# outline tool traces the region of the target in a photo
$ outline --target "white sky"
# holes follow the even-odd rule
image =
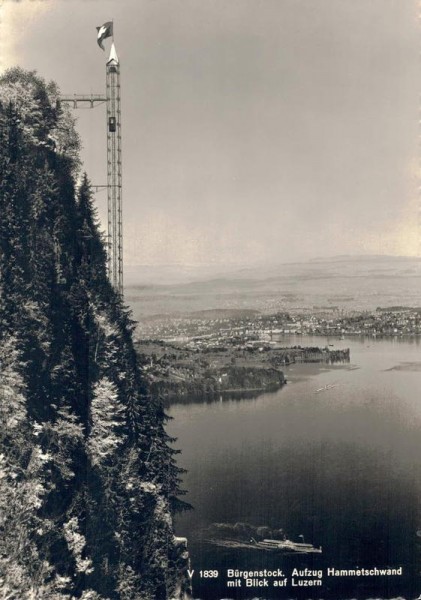
[[[419,91],[419,31],[417,0],[206,0],[3,0],[0,4],[0,49],[2,70],[17,64],[58,82],[63,92],[82,93],[103,92],[105,84],[105,63],[109,50],[104,54],[96,44],[96,26],[114,18],[116,46],[122,69],[125,262],[129,264],[246,264],[275,263],[323,255],[371,253],[416,255],[419,247],[417,226],[419,171],[418,148]],[[106,182],[104,107],[77,112],[84,148],[84,164],[93,184]],[[105,218],[106,193],[97,196],[101,216]]]

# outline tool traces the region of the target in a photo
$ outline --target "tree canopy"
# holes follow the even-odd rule
[[[89,181],[85,174],[78,181],[80,141],[69,109],[60,106],[58,86],[44,81],[35,73],[16,68],[0,77],[0,409],[2,425],[0,435],[0,598],[62,598],[163,600],[173,596],[178,577],[174,565],[173,511],[180,503],[180,472],[175,463],[175,451],[164,429],[165,415],[161,405],[150,397],[142,379],[132,338],[134,322],[107,279],[105,248],[95,212]]]

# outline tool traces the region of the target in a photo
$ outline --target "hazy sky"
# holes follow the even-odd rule
[[[216,265],[274,263],[316,256],[350,253],[417,254],[419,94],[420,90],[418,0],[21,0],[0,2],[1,68],[18,64],[58,82],[63,92],[79,93],[104,92],[108,39],[105,54],[96,45],[96,26],[114,18],[116,47],[120,58],[122,78],[123,180],[125,255],[126,264],[212,263]],[[100,184],[106,181],[105,111],[103,107],[76,111],[84,146],[84,165],[93,183]],[[101,216],[105,216],[106,192],[96,195]]]

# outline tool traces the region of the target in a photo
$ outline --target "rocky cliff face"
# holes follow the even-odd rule
[[[174,451],[164,428],[165,416],[160,404],[146,395],[132,342],[133,323],[121,301],[107,282],[104,246],[97,226],[88,179],[79,177],[78,140],[70,113],[58,103],[59,93],[55,85],[46,83],[35,74],[13,69],[0,78],[0,542],[0,598],[162,600],[185,597],[189,590],[183,575],[186,564],[185,548],[173,537],[172,514],[184,504],[178,500],[180,472],[175,463]]]

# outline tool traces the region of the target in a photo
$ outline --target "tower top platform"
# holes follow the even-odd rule
[[[109,58],[107,62],[107,67],[108,65],[112,65],[116,66],[119,65],[119,61],[114,42],[113,42],[111,46],[111,48]]]

